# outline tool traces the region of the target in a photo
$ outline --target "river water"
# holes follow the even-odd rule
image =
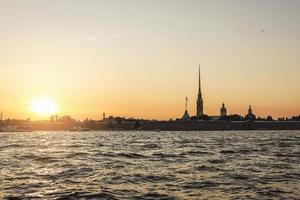
[[[300,199],[300,131],[244,131],[210,132],[104,132],[43,132],[21,133],[0,133],[0,199],[126,199]]]

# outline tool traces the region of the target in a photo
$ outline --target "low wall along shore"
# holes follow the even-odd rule
[[[153,122],[152,120],[148,122],[140,122],[137,124],[132,123],[130,124],[125,123],[115,124],[108,126],[104,126],[98,127],[98,129],[121,130],[130,130],[134,129],[141,130],[150,130],[173,131],[213,131],[218,130],[222,131],[231,130],[300,130],[300,121],[285,121],[281,122],[277,121],[257,121],[253,122],[249,121],[234,122],[224,121],[157,121]]]

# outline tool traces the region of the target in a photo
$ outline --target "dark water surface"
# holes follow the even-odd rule
[[[22,133],[0,133],[0,199],[12,197],[18,197],[22,199],[152,199],[300,199],[300,131],[233,131],[231,132],[77,132],[44,132]]]

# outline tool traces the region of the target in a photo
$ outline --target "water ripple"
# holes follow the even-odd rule
[[[172,200],[178,199],[298,199],[300,195],[300,141],[300,131],[240,131],[218,132],[102,132],[43,132],[21,133],[0,133],[0,199],[18,200],[23,199],[42,199],[71,200],[80,199],[84,200],[95,199],[158,199]]]

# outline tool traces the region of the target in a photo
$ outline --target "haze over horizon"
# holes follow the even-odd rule
[[[250,103],[256,116],[271,116],[276,117],[300,115],[300,59],[299,55],[300,49],[300,1],[292,0],[240,1],[236,0],[220,1],[209,0],[193,1],[173,0],[159,1],[119,0],[103,1],[55,0],[49,1],[27,0],[0,0],[0,85],[0,109],[6,118],[23,118],[42,119],[46,117],[33,113],[30,107],[31,100],[37,97],[44,96],[51,98],[57,104],[59,116],[66,114],[78,119],[90,118],[99,119],[104,111],[109,115],[153,119],[168,119],[181,117],[184,111],[185,95],[189,100],[189,114],[195,115],[198,86],[198,65],[201,64],[202,86],[205,114],[217,115],[223,101],[226,106],[229,114],[240,114],[245,115]]]

